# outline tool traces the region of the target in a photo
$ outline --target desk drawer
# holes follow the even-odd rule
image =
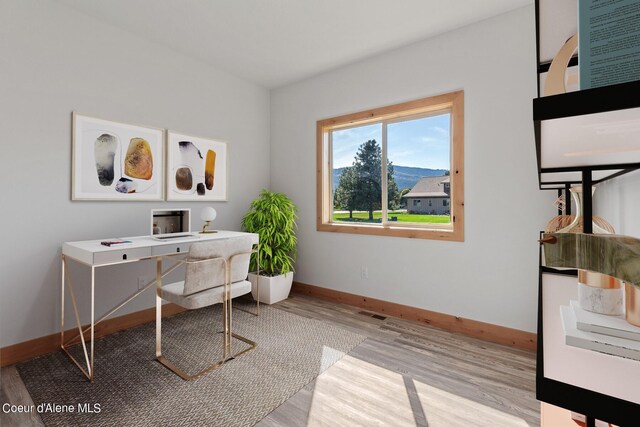
[[[179,243],[157,246],[151,247],[151,252],[153,256],[164,255],[171,255],[181,253],[188,253],[191,245],[194,242],[183,242]]]
[[[130,261],[150,257],[151,255],[151,248],[147,247],[145,248],[125,248],[118,250],[111,251],[97,252],[94,255],[94,265],[106,264],[126,261]]]

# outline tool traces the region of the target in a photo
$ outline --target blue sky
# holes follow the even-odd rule
[[[435,116],[389,124],[387,128],[387,146],[389,159],[396,165],[437,169],[450,169],[450,114],[443,114]],[[360,145],[370,139],[374,139],[380,143],[382,126],[378,123],[355,128],[333,131],[333,168],[339,168],[352,165],[357,150]]]

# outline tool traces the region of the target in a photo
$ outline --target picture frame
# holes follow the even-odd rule
[[[227,143],[219,140],[192,136],[167,130],[167,137],[166,200],[173,201],[227,201],[228,173],[228,166]]]
[[[131,201],[153,201],[164,200],[164,140],[165,134],[164,129],[121,123],[80,114],[74,111],[72,117],[72,200]]]

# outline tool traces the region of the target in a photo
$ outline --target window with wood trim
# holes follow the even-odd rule
[[[459,91],[451,93],[317,121],[317,230],[324,231],[460,241],[464,241],[464,182],[463,175],[464,92]]]

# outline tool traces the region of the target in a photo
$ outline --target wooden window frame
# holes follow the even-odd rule
[[[317,121],[316,165],[317,169],[317,202],[317,231],[414,238],[455,241],[464,242],[464,90],[453,92],[388,106],[335,117]],[[451,113],[450,204],[451,224],[399,224],[395,221],[378,224],[345,224],[332,222],[332,213],[333,202],[331,198],[332,176],[329,137],[329,133],[334,130],[384,121],[408,119],[412,116],[428,114],[436,114],[440,112],[447,112]],[[386,158],[386,145],[382,143],[383,158]],[[383,168],[386,172],[386,161],[382,161]],[[382,204],[387,202],[383,194]]]

